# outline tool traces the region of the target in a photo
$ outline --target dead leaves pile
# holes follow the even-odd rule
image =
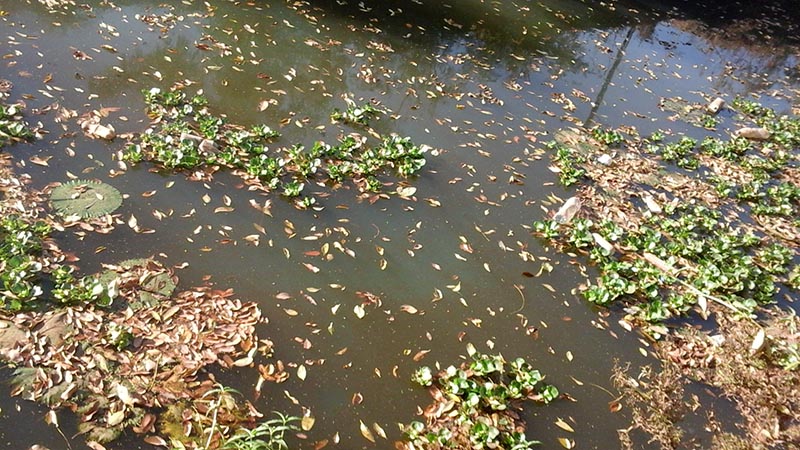
[[[688,378],[702,381],[721,390],[723,395],[733,399],[745,422],[744,430],[748,440],[756,448],[783,446],[790,449],[800,444],[800,373],[796,370],[787,370],[779,365],[778,358],[785,355],[784,349],[791,348],[796,356],[800,335],[797,331],[800,322],[795,315],[777,309],[768,311],[768,318],[764,327],[750,320],[735,320],[717,315],[718,330],[712,335],[688,330],[670,337],[658,348],[662,358]]]
[[[73,306],[57,310],[1,314],[0,320],[0,359],[15,368],[12,393],[27,399],[41,402],[53,408],[46,419],[58,427],[56,408],[68,408],[80,415],[79,431],[86,434],[91,449],[102,449],[100,442],[112,441],[126,428],[146,436],[146,442],[158,444],[167,442],[156,434],[156,410],[179,404],[186,410],[201,411],[205,393],[214,386],[213,379],[201,371],[210,366],[231,367],[252,365],[257,352],[268,354],[272,348],[270,341],[257,341],[255,327],[262,319],[257,304],[234,299],[232,290],[219,290],[206,286],[171,295],[164,285],[176,286],[177,279],[171,270],[152,260],[142,260],[134,264],[109,265],[101,277],[110,278],[119,294],[111,308]],[[12,158],[4,153],[0,158],[0,213],[32,222],[45,216],[43,194],[27,187],[29,176],[17,176],[11,169]],[[51,240],[45,240],[39,259],[45,267],[71,260]],[[286,379],[282,364],[263,366],[262,380],[281,381]],[[81,225],[87,232],[112,225],[80,221],[75,223],[53,224],[56,228]],[[236,425],[261,415],[249,405],[236,407],[244,411]],[[183,437],[190,438],[191,430]]]
[[[0,212],[5,216],[13,214],[31,221],[37,219],[42,213],[43,198],[40,193],[27,189],[26,186],[30,181],[29,175],[16,176],[11,169],[12,161],[11,155],[4,153],[0,153],[0,200]]]
[[[59,312],[59,320],[52,320],[53,312],[21,314],[13,318],[14,325],[24,332],[25,338],[12,347],[0,349],[0,356],[18,368],[17,385],[13,393],[31,400],[43,401],[55,408],[65,406],[80,413],[81,430],[89,433],[88,440],[111,440],[126,426],[138,433],[147,434],[156,433],[153,410],[184,401],[190,402],[199,399],[210,384],[199,372],[207,366],[216,365],[226,368],[250,363],[258,348],[255,327],[262,317],[257,305],[234,299],[232,291],[202,287],[180,293],[155,305],[134,311],[130,308],[111,310],[92,307],[71,307]],[[121,296],[135,299],[144,280],[164,273],[167,269],[152,262],[119,275]]]

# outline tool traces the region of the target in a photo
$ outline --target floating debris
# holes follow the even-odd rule
[[[153,307],[161,301],[170,297],[177,287],[177,278],[162,265],[154,259],[140,258],[123,261],[116,265],[108,266],[109,270],[101,273],[97,279],[102,283],[107,285],[116,279],[118,285],[124,285],[126,280],[136,280],[137,295],[122,298],[126,300],[126,306],[130,307],[134,312],[146,307]]]
[[[557,223],[562,224],[570,222],[580,210],[582,204],[578,197],[572,197],[567,200],[562,205],[552,219]]]
[[[762,141],[767,140],[771,137],[771,132],[763,127],[745,127],[737,130],[734,134],[735,136],[749,139]]]
[[[122,203],[122,196],[116,188],[103,182],[91,180],[72,180],[54,188],[51,193],[50,201],[53,208],[65,216],[78,216],[82,218],[92,218],[110,214],[120,207]]]
[[[717,97],[706,107],[706,111],[710,114],[717,114],[721,109],[724,105],[725,101],[721,98]]]

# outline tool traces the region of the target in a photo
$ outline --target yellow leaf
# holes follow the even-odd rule
[[[360,319],[362,319],[365,315],[365,311],[362,305],[356,305],[354,308],[354,312],[356,316]]]
[[[253,358],[249,356],[242,358],[235,361],[234,361],[233,365],[239,367],[243,367],[250,366],[253,362]]]
[[[301,420],[301,429],[304,431],[310,431],[313,427],[315,423],[315,418],[312,416],[304,416]]]
[[[763,328],[758,331],[751,344],[751,354],[757,353],[764,345],[765,340],[766,336],[764,329]]]
[[[562,447],[566,448],[567,449],[571,449],[575,447],[575,443],[573,440],[566,438],[558,438],[558,440]]]
[[[125,416],[124,411],[118,411],[108,415],[107,420],[107,424],[109,427],[113,427],[119,424],[123,421]]]
[[[125,405],[132,406],[135,400],[130,396],[129,390],[125,386],[121,384],[117,384],[115,389],[116,391],[116,395]]]
[[[381,437],[385,439],[388,439],[384,430],[379,424],[375,423],[373,424],[373,428],[377,434]]]
[[[360,421],[360,430],[363,436],[368,440],[373,443],[375,443],[376,442],[374,437],[372,433],[369,429],[363,422],[364,421]]]
[[[570,432],[574,432],[574,429],[568,424],[560,418],[559,417],[555,423],[555,425],[556,425],[560,428],[566,431]]]

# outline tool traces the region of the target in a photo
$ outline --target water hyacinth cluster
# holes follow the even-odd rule
[[[43,292],[40,282],[42,275],[43,264],[39,257],[42,250],[42,242],[50,232],[50,226],[43,222],[30,223],[13,214],[0,220],[0,270],[0,290],[2,294],[0,298],[0,308],[12,311],[19,311],[31,307],[31,304],[41,296]]]
[[[29,140],[33,138],[33,133],[22,118],[20,106],[14,105],[10,105],[0,104],[0,147],[9,143]]]
[[[267,190],[279,190],[287,198],[301,197],[308,182],[317,181],[336,184],[351,179],[360,192],[379,192],[383,184],[379,177],[387,173],[408,177],[418,173],[426,163],[427,146],[414,144],[410,138],[393,135],[381,137],[377,145],[368,145],[367,138],[355,133],[340,137],[334,145],[318,141],[309,148],[299,144],[277,148],[272,142],[281,135],[264,124],[247,127],[229,123],[224,117],[214,115],[209,111],[207,99],[201,94],[190,97],[182,90],[163,91],[156,88],[143,91],[149,114],[155,120],[155,124],[131,142],[122,155],[123,160],[131,162],[151,161],[169,169],[201,171],[209,175],[223,166]],[[370,105],[356,107],[351,105],[346,112],[333,113],[341,121],[366,126],[369,119],[382,112]],[[317,203],[312,196],[297,200],[297,206],[307,207]]]
[[[481,449],[501,448],[519,450],[532,448],[539,441],[529,441],[526,437],[523,424],[516,410],[525,399],[546,405],[560,395],[554,386],[543,383],[544,376],[521,358],[508,362],[500,355],[487,355],[479,353],[470,345],[468,351],[471,361],[463,363],[460,367],[450,366],[436,374],[428,367],[422,367],[414,373],[412,380],[422,386],[430,387],[434,402],[425,409],[426,423],[415,421],[406,427],[407,440],[400,445],[407,450],[422,449],[468,448]]]
[[[783,287],[797,287],[797,245],[800,241],[800,187],[797,176],[800,142],[800,118],[778,115],[772,110],[749,100],[735,99],[731,105],[738,113],[735,126],[758,125],[770,136],[764,139],[749,139],[736,134],[729,138],[707,136],[701,140],[686,136],[665,143],[665,132],[656,132],[650,138],[626,140],[620,133],[595,129],[590,132],[562,131],[550,145],[563,184],[568,185],[581,181],[584,185],[576,197],[586,206],[570,221],[551,219],[533,222],[532,229],[537,235],[583,253],[597,266],[601,274],[582,289],[585,299],[604,306],[624,298],[635,317],[654,324],[698,309],[704,316],[712,303],[736,315],[752,315],[759,306],[772,302]],[[619,154],[607,165],[594,163],[600,156],[611,153],[610,146]],[[610,171],[624,171],[626,178],[608,176]]]

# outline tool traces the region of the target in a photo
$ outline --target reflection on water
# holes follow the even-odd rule
[[[215,110],[237,124],[265,123],[282,131],[278,146],[334,139],[343,129],[329,123],[330,111],[343,107],[342,94],[378,101],[393,113],[374,124],[376,131],[406,135],[441,150],[416,180],[417,202],[393,198],[372,204],[356,199],[354,189],[310,186],[326,209],[318,212],[296,210],[279,196],[248,191],[237,177],[221,174],[209,183],[190,182],[182,175],[157,174],[144,165],[122,172],[112,155],[124,144],[85,140],[75,123],[56,123],[54,113],[30,117],[50,131],[41,142],[11,149],[22,162],[32,155],[53,155],[48,167],[26,165],[37,187],[66,179],[68,173],[104,179],[127,194],[120,218],[136,217],[141,227],[157,229],[153,235],[138,235],[123,225],[108,236],[63,232],[64,248],[79,255],[86,274],[99,269],[101,263],[157,254],[171,264],[189,264],[178,272],[184,286],[201,284],[207,276],[220,286],[232,286],[241,298],[259,302],[269,320],[260,332],[277,343],[276,359],[309,367],[307,380],[266,387],[257,408],[300,414],[290,397],[312,410],[318,420],[302,449],[340,433],[342,449],[367,446],[358,431],[359,421],[378,423],[397,439],[397,422],[410,422],[428,395],[407,381],[419,364],[456,363],[468,343],[512,357],[526,357],[573,399],[528,412],[530,434],[554,449],[564,432],[552,424],[558,417],[570,419],[580,448],[616,447],[616,429],[627,426],[626,415],[608,413],[609,377],[614,359],[642,363],[647,343],[617,326],[615,314],[593,309],[572,292],[585,279],[576,260],[558,255],[530,236],[525,225],[544,216],[547,207],[571,194],[557,185],[541,146],[556,129],[574,123],[635,126],[642,133],[685,126],[667,121],[657,106],[661,96],[758,94],[797,83],[785,70],[798,64],[791,52],[761,52],[747,46],[725,46],[687,21],[662,21],[663,14],[629,1],[610,6],[590,1],[499,2],[467,1],[432,5],[427,2],[234,2],[221,0],[154,7],[149,1],[96,2],[68,13],[49,13],[36,3],[4,2],[0,31],[9,56],[3,59],[3,76],[16,84],[12,95],[39,110],[55,102],[80,114],[102,107],[119,107],[109,117],[119,133],[140,131],[147,126],[140,90],[180,83],[205,92]],[[14,415],[0,417],[3,439],[17,449],[38,442],[60,448],[59,436],[25,434],[11,425]],[[218,376],[249,395],[256,380],[255,372],[245,369]],[[381,307],[368,306],[363,320],[352,313],[361,300],[357,291],[380,296]],[[257,247],[243,239],[260,228],[267,230]],[[249,206],[272,199],[271,217]],[[227,195],[235,211],[214,214]],[[332,260],[318,255],[323,245],[351,251],[332,251]],[[532,279],[521,272],[539,273],[546,261],[555,269]],[[133,448],[140,443],[133,437],[109,448]],[[152,26],[137,18],[148,14],[162,17]],[[421,362],[411,360],[420,350],[431,350]],[[402,312],[401,305],[413,305],[418,314]],[[3,399],[4,412],[17,403]],[[74,58],[77,49],[92,60]],[[353,405],[356,393],[365,401]]]

